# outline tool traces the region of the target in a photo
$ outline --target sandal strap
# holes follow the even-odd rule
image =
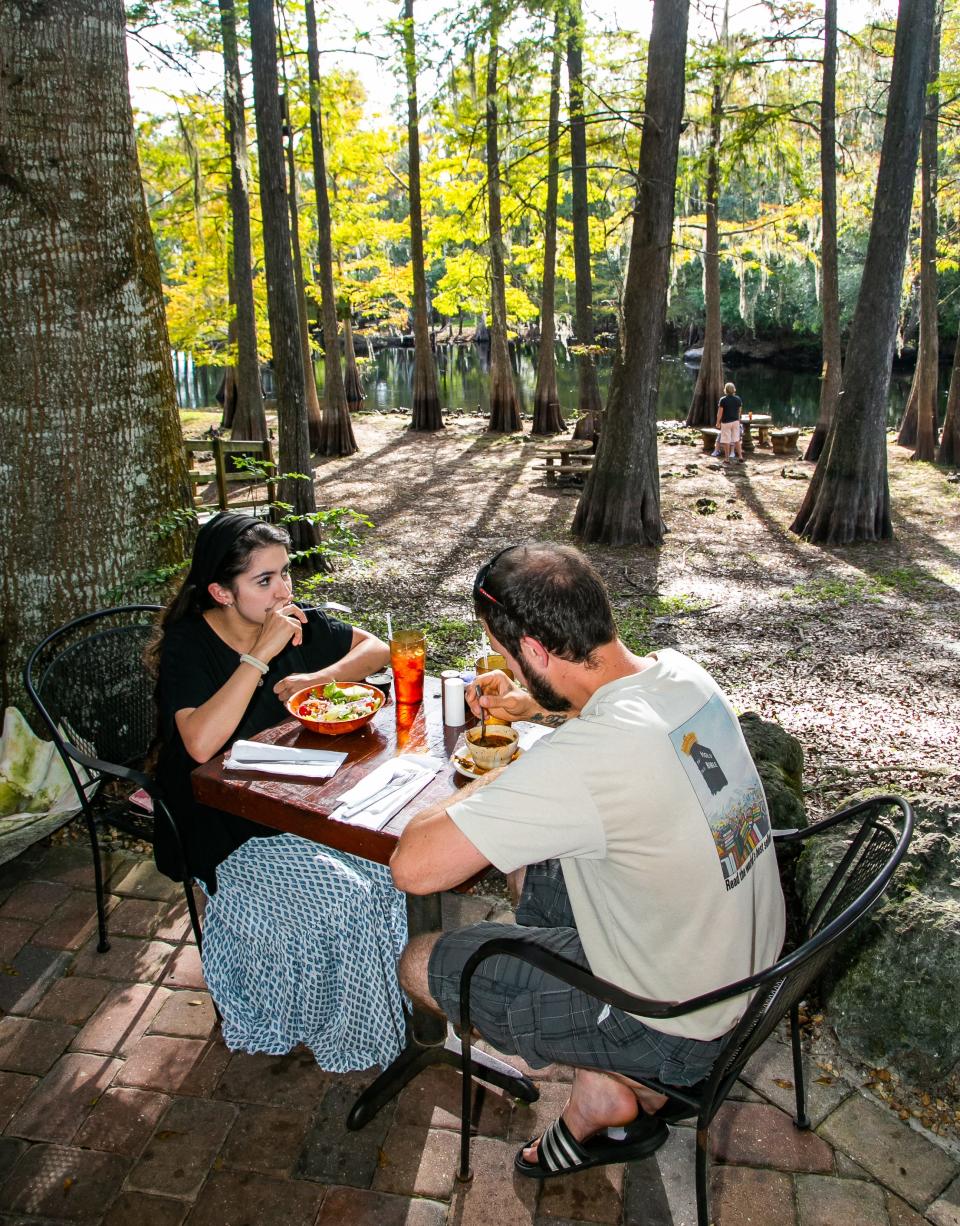
[[[589,1155],[575,1138],[562,1117],[558,1117],[543,1133],[538,1148],[538,1163],[548,1171],[555,1172],[573,1170],[589,1159]]]

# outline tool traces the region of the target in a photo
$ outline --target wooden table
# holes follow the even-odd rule
[[[535,454],[542,461],[534,466],[544,470],[545,480],[548,485],[556,485],[559,475],[586,475],[592,465],[594,457],[593,444],[590,440],[569,438],[563,438],[536,446]]]
[[[343,794],[383,762],[406,752],[427,752],[448,760],[462,729],[445,727],[442,721],[439,678],[426,678],[423,703],[406,706],[389,700],[362,730],[338,737],[325,737],[309,732],[292,719],[253,738],[264,743],[345,751],[349,756],[330,780],[299,780],[289,777],[271,777],[262,773],[224,771],[222,754],[194,770],[192,778],[195,798],[204,804],[381,864],[387,864],[402,830],[413,814],[449,795],[464,782],[449,765],[379,832],[328,819]],[[414,1009],[406,1050],[358,1098],[347,1119],[348,1128],[361,1128],[422,1069],[436,1062],[460,1067],[459,1051],[444,1046],[447,1023],[433,1015]],[[504,1063],[476,1052],[476,1075],[527,1101],[535,1101],[539,1093],[530,1081]],[[440,894],[407,897],[408,927],[411,936],[441,929]]]

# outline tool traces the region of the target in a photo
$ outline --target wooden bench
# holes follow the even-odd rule
[[[217,489],[217,502],[220,510],[246,509],[268,505],[276,501],[276,484],[272,477],[258,478],[247,472],[228,470],[227,456],[240,454],[253,457],[260,461],[270,474],[274,471],[272,448],[269,440],[224,439],[217,437],[211,440],[190,440],[183,443],[189,479],[193,490],[194,505],[198,507],[205,505],[198,492],[198,487],[214,481]],[[230,501],[230,487],[237,484],[252,486],[262,485],[266,487],[265,497]],[[213,452],[214,470],[212,474],[201,472],[196,468],[196,453]]]
[[[774,455],[791,455],[797,451],[797,444],[800,431],[798,427],[788,427],[770,431],[770,437]]]
[[[554,463],[550,459],[532,465],[533,469],[544,471],[547,484],[556,484],[557,477],[562,475],[575,476],[584,476],[591,470],[594,456],[590,455],[583,457],[572,463]]]

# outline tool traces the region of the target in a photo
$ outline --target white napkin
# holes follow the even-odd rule
[[[320,779],[332,777],[348,755],[344,752],[340,752],[318,749],[272,745],[246,740],[238,740],[233,745],[229,755],[224,762],[224,769],[256,771],[278,775]]]
[[[374,830],[382,829],[410,800],[426,787],[446,764],[437,758],[420,754],[405,754],[382,764],[351,789],[344,793],[338,806],[330,815],[331,819]]]

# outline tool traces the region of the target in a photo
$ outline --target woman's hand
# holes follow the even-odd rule
[[[332,681],[340,683],[359,681],[382,668],[389,662],[389,648],[380,640],[365,630],[353,626],[351,647],[342,658],[324,668],[312,673],[297,673],[289,675],[274,685],[274,691],[284,703],[295,693],[308,687],[321,686]]]
[[[481,710],[494,717],[511,722],[527,719],[540,710],[539,706],[527,692],[519,687],[501,671],[497,670],[479,675],[466,690],[467,701],[473,714],[479,717]]]
[[[274,692],[282,702],[286,703],[294,694],[309,687],[320,687],[335,679],[329,670],[321,670],[314,673],[297,673],[291,674],[274,685]]]
[[[249,653],[264,663],[268,663],[288,645],[299,646],[302,641],[302,628],[307,619],[306,613],[294,604],[290,603],[272,611],[266,618]]]

